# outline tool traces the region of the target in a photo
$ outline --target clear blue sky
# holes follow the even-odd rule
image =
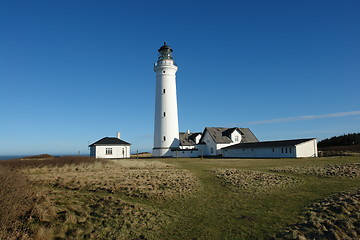
[[[88,154],[87,145],[106,136],[116,136],[116,132],[120,131],[124,140],[132,143],[132,151],[150,151],[153,143],[155,73],[152,68],[157,58],[157,50],[165,40],[174,50],[174,57],[179,67],[177,78],[178,101],[180,130],[202,131],[206,127],[225,126],[249,127],[260,140],[273,140],[316,137],[320,140],[331,136],[360,131],[360,1],[266,1],[75,1],[71,0],[47,1],[33,1],[1,0],[0,8],[0,155],[49,153],[54,154]]]

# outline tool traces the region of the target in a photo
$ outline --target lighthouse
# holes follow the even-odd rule
[[[176,73],[178,69],[173,59],[172,54],[173,50],[164,41],[164,45],[158,50],[159,54],[158,60],[153,67],[156,74],[155,113],[154,136],[154,145],[152,155],[156,157],[171,157],[171,148],[179,148],[179,137],[178,114],[177,105],[176,82]]]

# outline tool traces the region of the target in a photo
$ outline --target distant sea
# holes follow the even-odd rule
[[[38,154],[30,154],[26,155],[8,155],[0,156],[0,160],[4,160],[13,159],[21,158],[31,156],[36,155]],[[68,154],[62,154],[60,155],[53,155],[56,156],[78,156],[75,154],[72,155]],[[81,154],[80,156],[89,156],[88,154],[86,155]]]
[[[30,155],[8,155],[6,156],[0,156],[0,160],[14,159],[18,158],[22,158]]]

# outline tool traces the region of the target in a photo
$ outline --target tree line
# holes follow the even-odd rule
[[[323,140],[318,142],[318,147],[323,147],[342,146],[346,146],[359,145],[360,143],[360,133],[352,133],[348,134],[345,134],[340,136],[336,136],[329,138]]]

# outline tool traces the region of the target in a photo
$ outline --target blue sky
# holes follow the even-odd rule
[[[346,133],[360,132],[360,26],[359,1],[140,1],[33,1],[2,0],[0,6],[0,155],[49,153],[54,154],[88,154],[87,145],[106,136],[115,136],[119,130],[124,140],[132,143],[132,151],[151,151],[153,140],[155,74],[152,69],[157,57],[157,50],[165,40],[174,50],[174,57],[179,67],[177,78],[179,120],[180,130],[202,131],[206,126],[247,127],[262,141],[314,137],[321,139]]]

